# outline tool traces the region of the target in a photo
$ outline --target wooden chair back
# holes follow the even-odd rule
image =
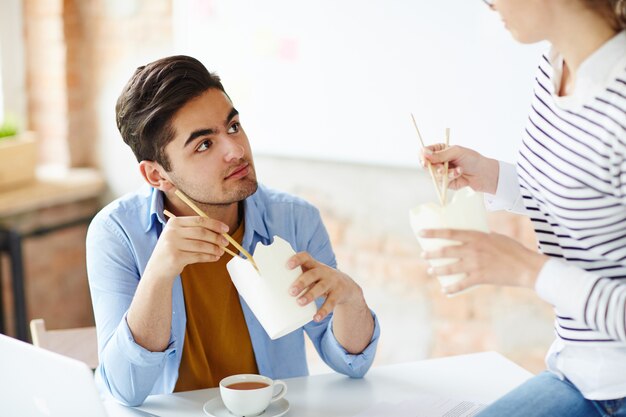
[[[30,323],[30,327],[33,345],[85,362],[91,369],[95,369],[98,364],[98,356],[97,339],[95,326],[82,328],[65,329],[57,330],[47,330],[43,319],[33,319]]]

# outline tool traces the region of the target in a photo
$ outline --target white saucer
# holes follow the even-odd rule
[[[203,410],[209,417],[232,417],[235,416],[227,410],[222,401],[221,397],[216,397],[206,402],[203,406]],[[277,417],[285,415],[289,411],[290,407],[289,402],[284,398],[270,404],[270,406],[262,413],[257,416],[259,417]]]

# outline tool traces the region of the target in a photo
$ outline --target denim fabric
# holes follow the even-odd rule
[[[575,386],[568,379],[562,380],[556,375],[547,370],[529,380],[504,396],[479,413],[477,417],[609,417],[626,417],[626,398],[612,400],[596,401],[585,399]]]

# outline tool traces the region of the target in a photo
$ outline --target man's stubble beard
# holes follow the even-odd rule
[[[226,206],[243,201],[248,197],[255,193],[258,188],[258,183],[254,169],[252,169],[251,173],[246,177],[239,180],[235,190],[222,190],[220,199],[216,196],[204,195],[200,188],[189,186],[185,181],[179,181],[176,177],[172,175],[172,179],[175,186],[195,203],[207,206]]]
[[[228,205],[240,202],[244,200],[250,196],[255,193],[258,188],[258,182],[255,177],[253,178],[247,177],[238,181],[242,182],[235,192],[235,194],[229,196],[227,201],[221,202],[213,203],[213,205]],[[210,203],[203,203],[206,204],[212,204]]]

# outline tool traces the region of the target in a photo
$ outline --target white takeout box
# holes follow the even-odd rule
[[[250,262],[238,256],[234,257],[227,264],[227,269],[236,288],[272,340],[279,338],[301,327],[311,321],[317,310],[315,302],[301,307],[297,302],[297,297],[289,295],[288,288],[303,273],[300,267],[290,270],[286,266],[287,262],[295,253],[290,244],[279,236],[275,236],[272,244],[266,246],[258,242],[255,248],[253,256],[259,269],[258,273]]]
[[[460,244],[456,241],[436,238],[423,238],[419,236],[419,232],[424,229],[461,229],[488,232],[487,218],[483,200],[483,195],[474,191],[468,186],[455,192],[451,201],[444,206],[432,202],[420,205],[410,210],[410,220],[411,226],[422,249],[427,252],[439,249],[446,246]],[[464,278],[464,273],[438,277],[440,284],[444,287],[455,283]],[[458,261],[456,258],[429,259],[429,264],[433,267],[448,265]]]

